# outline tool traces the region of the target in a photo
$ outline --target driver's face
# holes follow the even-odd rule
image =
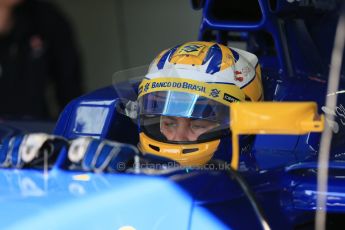
[[[200,135],[205,133],[218,126],[216,122],[198,119],[195,120],[187,118],[176,117],[162,116],[160,122],[160,130],[163,135],[170,141],[196,141]]]

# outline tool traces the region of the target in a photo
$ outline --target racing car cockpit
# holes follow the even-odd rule
[[[327,4],[320,1],[224,1],[207,0],[203,1],[192,1],[194,9],[203,9],[203,14],[198,41],[188,42],[163,50],[149,65],[117,72],[113,77],[113,85],[89,93],[71,101],[61,114],[52,135],[44,134],[15,135],[4,139],[0,153],[0,164],[2,168],[28,170],[27,178],[38,183],[42,170],[49,179],[45,180],[43,192],[36,196],[56,197],[60,201],[65,201],[60,195],[61,190],[80,195],[102,193],[109,188],[116,192],[116,200],[107,193],[101,203],[90,202],[103,216],[109,216],[114,207],[110,206],[103,210],[101,204],[114,204],[127,195],[126,203],[120,207],[131,207],[131,214],[122,219],[127,209],[117,212],[116,226],[125,226],[125,221],[132,221],[141,226],[175,227],[167,218],[175,208],[180,211],[173,214],[184,220],[175,225],[191,229],[203,227],[210,229],[236,228],[241,229],[264,228],[284,228],[289,229],[314,226],[317,190],[316,175],[319,169],[317,164],[321,133],[328,121],[338,128],[331,149],[329,197],[327,201],[327,209],[334,213],[345,213],[343,179],[344,165],[343,120],[345,116],[343,87],[345,79],[340,79],[340,89],[327,94],[327,77],[331,46],[330,37],[323,35],[324,31],[334,34],[337,19],[334,15],[341,1],[331,1]],[[337,108],[328,108],[325,104],[326,98],[338,96]],[[156,219],[151,220],[146,212],[135,213],[139,206],[155,211]],[[78,220],[83,219],[73,207],[68,207],[69,213]],[[335,121],[318,114],[322,111],[335,115]],[[172,197],[172,204],[166,205],[165,201],[154,198],[166,195],[166,201]],[[251,11],[251,18],[244,17],[246,9]],[[212,220],[203,219],[204,213],[210,214]],[[104,222],[113,224],[115,220],[103,218]],[[152,188],[149,193],[145,193],[146,186]],[[232,43],[243,47],[235,48]],[[140,193],[134,185],[140,186]],[[64,187],[67,180],[68,188]]]

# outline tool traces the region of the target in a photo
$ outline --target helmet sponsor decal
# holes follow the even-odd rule
[[[146,83],[144,87],[144,92],[147,92],[150,86],[150,83]]]
[[[251,69],[249,66],[246,66],[242,68],[242,72],[244,76],[248,76],[249,73],[250,75]]]
[[[234,77],[235,81],[243,82],[244,78],[244,77],[241,71],[235,71],[235,76]]]
[[[153,81],[151,85],[151,87],[152,89],[157,88],[180,88],[187,89],[192,91],[196,91],[205,92],[205,87],[197,84],[192,84],[188,82],[172,82],[168,81],[162,82],[157,82]],[[145,85],[145,92],[147,91],[149,86],[150,86],[150,82]]]
[[[202,51],[205,46],[204,45],[196,44],[192,44],[188,43],[180,48],[177,53],[179,55],[188,55],[199,56],[200,52]]]
[[[197,81],[189,79],[177,78],[158,78],[154,79],[144,79],[139,87],[139,93],[138,98],[139,98],[146,94],[154,92],[163,91],[176,91],[190,93],[195,94],[217,101],[226,105],[235,101],[245,101],[245,94],[238,86],[230,84],[214,83],[209,83]],[[141,87],[144,90],[140,90]]]
[[[211,91],[210,96],[215,97],[219,97],[220,90],[216,89],[211,89]]]
[[[237,98],[230,95],[226,93],[224,93],[224,95],[223,99],[231,103],[234,102],[238,102],[241,101]]]

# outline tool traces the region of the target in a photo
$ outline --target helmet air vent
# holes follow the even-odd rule
[[[198,151],[200,149],[196,148],[193,148],[189,149],[183,149],[182,152],[184,154],[186,154]]]
[[[156,146],[149,144],[149,147],[154,150],[158,152],[160,151],[160,148],[157,146]]]

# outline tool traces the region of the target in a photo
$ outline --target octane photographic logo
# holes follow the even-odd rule
[[[326,119],[327,124],[331,127],[334,133],[338,133],[339,131],[340,125],[345,126],[345,107],[341,104],[334,109],[334,110],[324,106],[321,108],[323,112],[327,114],[334,115],[334,120],[337,118],[339,118],[340,124],[339,123],[335,121],[331,121],[328,119]]]
[[[149,162],[140,162],[134,163],[133,167],[134,169],[147,170],[152,173],[151,169],[152,170],[160,170],[155,172],[155,174],[163,173],[161,174],[167,173],[166,169],[167,170],[185,170],[191,168],[189,169],[198,170],[215,170],[220,171],[227,170],[231,169],[231,163],[226,162],[212,163],[208,163],[204,165],[190,167],[182,166],[176,162],[170,161],[168,162],[163,163]],[[126,170],[126,163],[124,162],[118,162],[116,165],[116,169],[119,171],[123,171]],[[241,153],[244,151],[246,151],[245,147],[241,149]]]

